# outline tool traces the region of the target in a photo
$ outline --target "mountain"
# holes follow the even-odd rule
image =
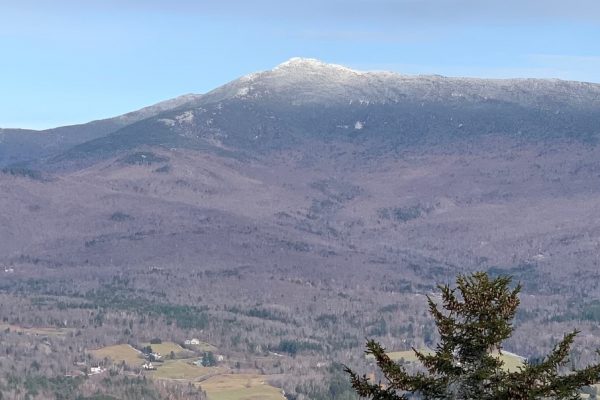
[[[490,80],[433,76],[408,76],[387,72],[361,72],[311,59],[292,59],[269,71],[247,75],[180,106],[126,126],[110,134],[79,145],[56,159],[60,161],[108,156],[143,145],[161,146],[167,148],[209,149],[253,156],[273,150],[288,149],[309,144],[335,142],[362,145],[369,152],[390,151],[417,145],[452,144],[462,140],[470,141],[488,135],[532,141],[561,138],[592,142],[596,141],[600,132],[600,85],[589,83],[528,79]]]
[[[389,350],[434,347],[437,332],[428,317],[426,296],[441,302],[436,284],[454,281],[457,273],[486,270],[492,276],[509,275],[522,284],[521,311],[516,317],[515,332],[505,347],[532,360],[546,353],[573,327],[583,330],[573,363],[596,362],[594,349],[600,347],[599,271],[600,224],[600,85],[552,80],[493,80],[402,75],[388,72],[362,72],[309,59],[293,59],[269,71],[247,75],[205,94],[184,97],[121,117],[42,132],[3,131],[0,151],[4,165],[0,170],[0,284],[1,333],[9,368],[16,362],[25,371],[67,373],[78,363],[108,366],[106,361],[89,359],[95,349],[120,343],[144,346],[154,338],[177,343],[196,337],[216,347],[226,358],[217,369],[237,374],[243,386],[255,370],[263,387],[279,382],[290,398],[331,398],[346,378],[338,365],[369,365],[362,350],[365,335],[383,342]],[[185,367],[184,375],[201,379],[186,362],[194,354],[174,349],[175,359],[168,358],[151,377],[175,377],[172,367]],[[316,397],[308,391],[322,382],[329,388]],[[24,376],[23,384],[11,383],[15,391],[34,381]],[[85,396],[93,396],[95,388],[85,383]],[[105,382],[100,374],[85,382]]]
[[[293,59],[269,71],[248,75],[200,96],[185,97],[123,117],[83,125],[80,138],[76,127],[60,128],[48,133],[12,133],[20,146],[43,146],[44,158],[27,166],[6,168],[0,175],[0,238],[0,260],[9,264],[35,262],[53,267],[85,265],[137,266],[158,261],[191,268],[199,258],[221,265],[251,264],[264,273],[265,259],[282,266],[290,261],[317,276],[344,277],[353,285],[352,273],[400,271],[411,276],[431,277],[438,273],[450,276],[461,268],[491,268],[520,271],[527,264],[528,283],[543,288],[562,286],[564,276],[574,272],[563,265],[578,265],[580,277],[595,271],[596,245],[600,240],[600,224],[597,219],[600,169],[600,151],[596,143],[600,130],[600,85],[552,80],[491,80],[429,76],[407,76],[386,72],[361,72],[313,60]],[[73,147],[57,140],[62,128]],[[38,137],[51,138],[47,148]]]
[[[459,142],[489,136],[531,141],[555,139],[571,139],[595,143],[600,132],[600,85],[590,83],[533,79],[494,79],[450,78],[439,76],[410,76],[387,72],[363,72],[311,59],[294,58],[268,71],[247,75],[203,95],[186,95],[115,118],[43,131],[0,130],[0,165],[48,158],[52,166],[85,164],[145,145],[209,150],[217,153],[251,157],[270,151],[333,142],[364,146],[365,153],[377,153],[402,150],[412,146],[455,145]]]
[[[0,129],[0,166],[38,160],[66,150],[75,145],[107,135],[135,122],[154,116],[162,112],[179,107],[200,97],[200,95],[189,94],[158,103],[154,105],[113,118],[94,121],[84,124],[61,127],[39,131],[18,129]]]

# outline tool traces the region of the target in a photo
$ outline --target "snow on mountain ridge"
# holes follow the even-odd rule
[[[151,105],[135,111],[116,117],[117,119],[122,121],[125,123],[130,123],[133,121],[139,120],[153,116],[161,112],[170,110],[191,102],[202,97],[202,95],[200,94],[189,93]]]
[[[293,57],[286,61],[276,66],[273,71],[288,69],[323,69],[336,70],[342,72],[348,72],[360,75],[364,74],[366,72],[359,71],[343,66],[344,65],[326,63],[320,60],[312,58]]]
[[[566,105],[587,108],[600,108],[600,85],[587,83],[544,79],[490,79],[455,77],[449,77],[438,75],[409,75],[387,71],[359,71],[340,65],[327,63],[317,59],[294,57],[269,70],[248,74],[217,88],[189,104],[198,107],[227,100],[273,102],[281,104],[287,103],[291,105],[314,104],[340,105],[345,104],[383,104],[459,101],[478,102],[501,101],[520,105],[524,107],[538,107],[559,110]]]

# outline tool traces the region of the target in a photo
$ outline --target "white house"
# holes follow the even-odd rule
[[[105,369],[99,366],[95,367],[91,367],[90,370],[90,375],[94,375],[102,373],[106,370]]]
[[[143,367],[144,370],[156,370],[156,366],[155,368],[151,362],[147,362],[149,363],[144,363],[142,367]]]

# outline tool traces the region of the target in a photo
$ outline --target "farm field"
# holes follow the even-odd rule
[[[198,351],[205,352],[214,352],[218,351],[218,348],[206,342],[200,342],[200,344],[194,345],[190,345],[190,349],[191,348]]]
[[[524,362],[522,358],[516,355],[510,354],[512,353],[503,352],[500,358],[504,363],[504,369],[508,371],[509,372],[514,372],[524,365]]]
[[[193,365],[192,363],[196,359],[182,359],[180,360],[169,360],[162,363],[155,363],[157,370],[151,373],[151,377],[158,379],[184,380],[193,381],[215,374],[221,373],[225,370],[222,368],[208,367],[204,367]]]
[[[198,385],[207,393],[209,400],[284,400],[281,390],[270,385],[265,381],[266,377],[264,376],[252,374],[241,374],[237,375],[232,374],[220,375],[211,378]]]
[[[407,350],[403,351],[387,352],[388,355],[392,360],[397,361],[403,360],[406,362],[417,362],[418,360],[413,350]],[[426,354],[432,354],[432,351],[428,349],[422,349],[418,350]],[[369,354],[365,357],[368,359],[374,359],[374,356]]]
[[[145,343],[144,346],[150,346],[154,352],[159,353],[164,356],[168,356],[172,352],[176,354],[186,350],[178,344],[173,342],[164,342],[159,344],[155,344]]]
[[[116,345],[104,347],[96,350],[91,350],[90,352],[95,358],[100,359],[108,358],[117,363],[124,362],[131,366],[138,366],[143,363],[143,359],[140,352],[139,352],[129,345],[127,344],[119,344],[121,345]]]
[[[0,331],[4,331],[9,330],[13,332],[21,333],[31,335],[36,335],[59,336],[64,336],[71,330],[67,329],[62,329],[49,327],[45,328],[44,327],[40,328],[28,328],[22,327],[15,325],[4,324],[0,324]]]
[[[509,372],[517,371],[519,367],[523,366],[523,359],[520,357],[511,353],[503,352],[500,358],[504,363],[504,368]],[[390,358],[395,361],[403,360],[410,363],[419,361],[412,350],[407,350],[403,351],[389,352],[387,353]],[[418,350],[426,354],[432,354],[434,351],[427,349],[422,349]],[[371,355],[367,355],[367,359],[371,359],[375,358]]]

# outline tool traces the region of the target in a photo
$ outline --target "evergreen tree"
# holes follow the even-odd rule
[[[578,331],[567,334],[548,356],[536,364],[526,362],[518,371],[506,371],[500,358],[502,342],[513,333],[512,321],[519,305],[520,285],[511,290],[511,277],[490,278],[486,273],[480,272],[468,276],[458,275],[457,288],[451,289],[448,285],[440,286],[443,311],[428,297],[429,309],[439,332],[440,342],[433,353],[427,354],[413,349],[425,371],[410,375],[403,366],[391,360],[381,345],[373,340],[368,341],[366,353],[373,355],[387,383],[383,384],[372,382],[365,376],[360,376],[347,367],[353,387],[360,396],[375,400],[396,400],[413,398],[434,399],[485,400],[556,399],[579,399],[579,390],[583,387],[600,381],[600,363],[580,370],[567,371],[569,351]]]
[[[213,353],[209,351],[210,352],[205,352],[203,355],[203,357],[201,362],[204,367],[209,367],[216,366],[217,363]]]

